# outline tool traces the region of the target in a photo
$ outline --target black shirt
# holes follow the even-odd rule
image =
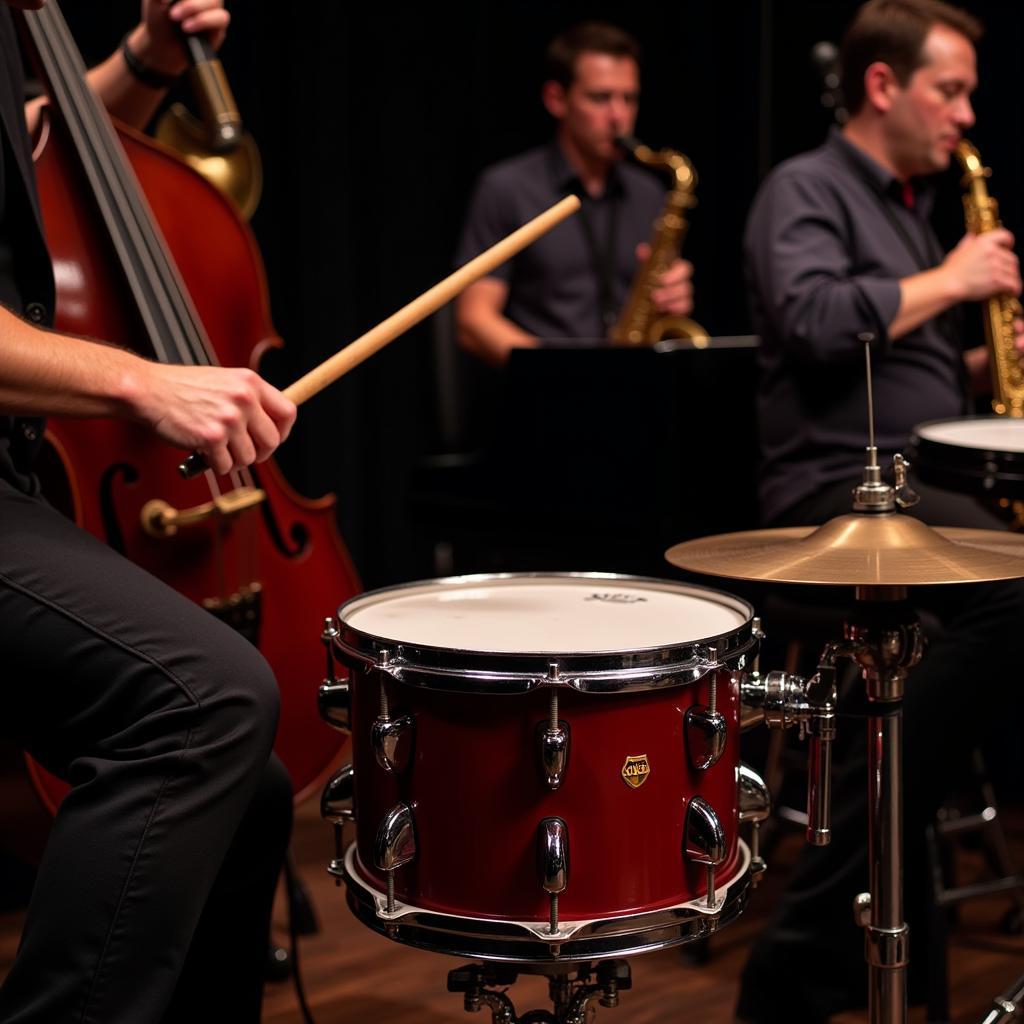
[[[53,322],[54,292],[52,268],[45,244],[32,164],[31,148],[24,120],[24,81],[16,34],[9,7],[0,2],[0,302],[15,312],[43,325]],[[24,489],[35,489],[29,467],[42,437],[42,421],[0,415],[0,477]]]
[[[902,200],[903,185],[834,129],[823,147],[783,163],[764,181],[750,213],[745,240],[745,260],[755,328],[761,336],[761,383],[758,406],[763,461],[760,488],[762,518],[770,522],[792,505],[832,483],[858,477],[868,439],[864,336],[871,337],[876,439],[880,452],[887,456],[903,449],[916,423],[964,414],[966,397],[962,349],[949,316],[937,318],[892,342],[886,332],[900,305],[899,280],[939,264],[944,255],[927,221],[931,196],[918,187],[912,210]]]
[[[602,291],[606,289],[605,305],[618,313],[637,269],[635,250],[639,242],[648,240],[666,199],[667,185],[650,172],[620,161],[612,166],[604,193],[597,197],[588,196],[555,141],[489,167],[482,175],[470,205],[457,253],[457,264],[463,264],[568,194],[580,194],[583,209],[542,237],[492,274],[509,285],[509,297],[504,313],[511,320],[540,339],[600,345],[609,334],[602,308]],[[598,263],[608,267],[607,275]]]

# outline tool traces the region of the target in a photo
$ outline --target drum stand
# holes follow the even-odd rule
[[[592,965],[588,963],[577,964],[575,978],[566,973],[567,964],[543,964],[533,965],[509,964],[469,965],[450,971],[448,977],[448,991],[464,993],[464,1007],[467,1012],[477,1012],[485,1006],[491,1010],[493,1024],[585,1024],[592,1019],[596,1004],[610,1008],[618,1006],[620,992],[632,987],[630,967],[625,960],[611,959]],[[502,989],[514,983],[522,972],[547,974],[549,978],[549,989],[554,1011],[531,1010],[519,1018],[512,1002]]]

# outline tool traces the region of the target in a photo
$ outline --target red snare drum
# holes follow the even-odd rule
[[[740,786],[749,808],[751,791],[764,786],[738,761],[738,687],[731,676],[751,659],[756,646],[750,605],[725,593],[671,582],[604,575],[521,575],[452,578],[375,591],[343,604],[333,651],[351,670],[352,768],[340,771],[323,795],[327,810],[352,786],[357,840],[330,868],[347,882],[350,907],[366,924],[402,942],[459,955],[522,961],[578,960],[659,948],[703,936],[735,917],[746,903],[751,854],[738,836]]]

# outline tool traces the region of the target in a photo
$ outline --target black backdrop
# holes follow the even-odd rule
[[[263,371],[283,386],[447,274],[463,210],[475,176],[484,165],[545,138],[550,128],[538,98],[543,47],[553,33],[583,17],[609,19],[636,33],[644,49],[643,94],[637,134],[648,143],[683,149],[699,169],[700,184],[685,253],[696,263],[697,317],[716,335],[749,331],[738,256],[744,217],[758,182],[773,163],[819,142],[830,122],[808,55],[814,41],[838,38],[856,4],[845,0],[687,0],[681,2],[401,5],[374,8],[331,0],[237,0],[223,59],[248,126],[260,144],[265,170],[265,196],[253,222],[269,275],[274,318],[287,348],[267,358]],[[429,572],[429,561],[412,539],[407,501],[411,476],[421,456],[440,447],[434,330],[426,323],[303,407],[294,438],[282,450],[279,461],[303,493],[337,492],[342,529],[366,585],[381,585]],[[979,123],[971,135],[995,173],[991,184],[1009,228],[1023,232],[1020,55],[1024,41],[1024,4],[976,0],[964,5],[984,19],[989,30],[979,49],[981,84],[975,100]],[[65,0],[63,10],[89,62],[109,52],[137,16],[138,0]],[[943,183],[940,231],[955,239],[961,217],[956,176]]]

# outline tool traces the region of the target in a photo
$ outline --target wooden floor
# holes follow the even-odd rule
[[[302,968],[309,1002],[317,1024],[450,1024],[491,1021],[489,1013],[467,1014],[462,1008],[460,996],[446,992],[446,972],[464,961],[403,947],[371,932],[349,915],[342,890],[336,888],[324,869],[330,854],[330,835],[313,802],[299,809],[294,848],[321,921],[322,933],[301,941]],[[738,921],[714,937],[710,962],[698,967],[687,964],[680,950],[667,950],[632,958],[633,989],[623,994],[618,1009],[600,1009],[596,1020],[608,1024],[731,1023],[738,977],[753,935],[761,928],[786,875],[786,865],[770,864],[767,880],[753,893],[749,909]],[[962,909],[963,920],[950,951],[953,1019],[958,1024],[980,1021],[994,999],[1024,971],[1024,937],[1007,937],[997,926],[1009,903],[1004,900],[978,901]],[[269,986],[263,1024],[292,1024],[301,1020],[290,983]],[[534,1008],[549,1008],[544,980],[526,977],[508,991],[520,1015]],[[1011,837],[1020,861],[1024,859],[1024,832],[1015,823]],[[780,858],[792,857],[800,837],[795,836],[780,846]],[[851,1024],[865,1015],[843,1014],[835,1024]],[[911,1021],[920,1024],[925,1021],[924,1010],[911,1010]]]
[[[471,1015],[463,1011],[460,996],[446,992],[446,971],[464,961],[402,947],[369,931],[350,916],[342,893],[324,871],[331,847],[329,829],[319,820],[316,801],[309,801],[298,810],[293,852],[320,919],[321,933],[301,940],[301,961],[308,1001],[317,1024],[490,1024],[487,1011]],[[752,938],[761,927],[785,878],[787,867],[776,858],[769,866],[768,878],[754,894],[746,914],[714,938],[710,962],[692,967],[678,950],[666,950],[632,959],[633,989],[623,994],[618,1009],[599,1009],[597,1020],[606,1024],[659,1024],[691,1022],[722,1024],[732,1021],[737,979]],[[965,906],[951,952],[953,1021],[957,1024],[980,1021],[994,998],[1024,972],[1024,938],[1001,935],[997,924],[1008,903],[998,900]],[[300,1024],[301,1018],[291,981],[268,985],[263,1024]],[[526,976],[509,991],[519,1015],[536,1008],[549,1008],[544,980]],[[0,915],[0,975],[13,959],[21,921],[20,914]],[[1024,830],[1015,826],[1011,838],[1019,859],[1024,861]],[[275,914],[279,941],[286,943],[283,914]],[[843,1014],[835,1024],[852,1024],[864,1015]],[[923,1010],[911,1010],[910,1021],[920,1024],[926,1019]],[[781,858],[792,855],[795,839],[781,846]]]

